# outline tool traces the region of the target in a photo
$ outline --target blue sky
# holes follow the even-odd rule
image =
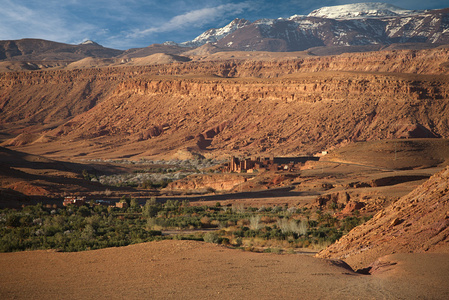
[[[77,44],[87,39],[93,40],[107,47],[119,49],[126,49],[138,47],[145,47],[154,43],[161,43],[168,40],[179,42],[191,40],[209,28],[215,28],[224,26],[235,18],[245,18],[252,21],[262,18],[269,18],[288,17],[295,14],[307,14],[315,9],[326,6],[363,2],[347,0],[232,0],[130,0],[0,0],[0,40],[9,40],[25,38],[38,38],[67,43]],[[384,2],[408,9],[433,9],[449,7],[448,0],[387,0],[375,2]]]

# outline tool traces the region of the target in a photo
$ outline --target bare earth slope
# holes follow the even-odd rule
[[[0,147],[0,208],[7,207],[18,207],[22,205],[28,205],[32,204],[36,201],[42,202],[59,203],[64,194],[70,194],[84,192],[92,194],[104,193],[106,187],[100,184],[83,179],[82,170],[93,172],[103,167],[76,163],[57,161],[43,157],[15,151]],[[120,172],[120,169],[109,166],[106,168],[115,172]],[[51,201],[50,196],[57,201]]]
[[[71,71],[26,72],[6,74],[0,74],[0,89],[1,93],[0,108],[0,127],[8,128],[8,132],[15,136],[21,133],[29,134],[39,132],[43,129],[55,127],[92,108],[110,94],[115,82],[112,78],[108,80],[107,73],[102,75],[90,70],[83,71],[75,70]]]
[[[121,299],[125,298],[142,299],[234,299],[238,298],[255,299],[271,299],[275,298],[290,299],[304,298],[311,299],[388,299],[429,297],[435,299],[443,297],[449,292],[446,282],[449,278],[448,255],[443,254],[423,257],[406,255],[388,257],[383,260],[389,263],[383,268],[379,268],[377,275],[368,276],[355,273],[349,269],[341,262],[332,262],[303,255],[287,255],[259,254],[228,249],[210,244],[188,241],[165,241],[76,253],[60,253],[49,251],[40,251],[0,254],[0,291],[3,299],[37,299],[60,298],[83,299]],[[419,258],[423,263],[416,263]]]
[[[436,166],[444,166],[449,164],[449,139],[441,139],[420,138],[416,139],[403,138],[399,139],[391,139],[365,142],[353,143],[347,145],[329,152],[327,155],[320,158],[321,163],[327,161],[362,165],[387,169],[385,170],[398,169],[406,170],[417,169],[423,169]]]
[[[364,224],[355,228],[341,239],[318,254],[319,257],[326,258],[343,259],[354,268],[364,268],[371,264],[379,257],[394,253],[449,252],[449,167],[433,176],[425,183],[390,206],[380,211],[370,220]]]
[[[449,137],[449,83],[446,65],[449,60],[447,48],[416,51],[393,51],[289,60],[261,61],[248,60],[191,62],[166,64],[156,66],[95,68],[79,70],[1,73],[0,124],[3,133],[12,137],[5,145],[21,147],[26,152],[59,156],[72,156],[82,154],[95,157],[122,157],[172,156],[180,150],[197,151],[215,155],[271,153],[277,155],[294,155],[318,152],[353,141],[405,137]]]
[[[352,73],[330,73],[320,72],[274,79],[198,77],[136,76],[117,85],[114,91],[92,108],[72,118],[67,122],[30,140],[25,140],[21,137],[9,141],[7,145],[23,146],[23,151],[31,153],[74,156],[83,152],[90,156],[96,156],[101,151],[103,157],[135,157],[163,155],[169,156],[184,148],[208,153],[214,150],[215,155],[234,153],[244,155],[268,152],[277,155],[297,155],[303,153],[315,153],[345,143],[360,140],[396,138],[406,135],[410,137],[449,137],[449,85],[446,76],[403,75]],[[8,120],[21,119],[14,110],[8,113],[9,108],[6,103],[3,114]],[[413,134],[415,127],[423,127],[424,136]],[[30,111],[33,120],[38,117],[39,112]],[[44,139],[45,143],[39,143],[38,138]],[[17,121],[16,126],[25,120]],[[95,80],[95,85],[102,84]],[[81,104],[87,100],[82,98]]]

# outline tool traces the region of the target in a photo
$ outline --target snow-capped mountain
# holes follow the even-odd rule
[[[214,43],[237,30],[252,23],[244,19],[234,19],[233,21],[224,27],[218,29],[214,28],[208,30],[193,40],[187,42],[181,43],[182,46],[186,46],[190,47],[192,46],[197,47],[203,45],[207,43]]]
[[[316,17],[334,19],[348,19],[371,18],[379,18],[388,17],[405,16],[418,13],[417,11],[403,9],[393,5],[385,3],[357,3],[355,4],[351,4],[335,6],[325,7],[312,11],[308,16],[311,17]]]
[[[312,47],[327,46],[387,45],[395,43],[420,43],[449,44],[449,9],[422,11],[406,10],[386,3],[360,3],[320,8],[307,15],[294,15],[288,18],[268,19],[263,19],[252,22],[242,19],[236,19],[226,26],[222,28],[208,30],[193,40],[179,44],[183,46],[197,47],[209,42],[218,47],[250,51],[301,51]]]

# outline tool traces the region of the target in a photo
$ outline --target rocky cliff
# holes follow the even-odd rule
[[[243,155],[269,152],[276,155],[293,155],[316,152],[351,141],[391,138],[404,136],[413,137],[417,127],[432,137],[449,137],[449,82],[445,65],[449,60],[448,50],[399,51],[291,60],[265,61],[192,62],[140,67],[95,68],[82,70],[3,73],[0,80],[2,95],[0,102],[0,119],[3,132],[14,135],[34,133],[34,136],[19,136],[8,141],[7,145],[21,145],[29,148],[30,152],[93,156],[97,153],[113,157],[170,155],[183,148],[216,155],[238,153]]]

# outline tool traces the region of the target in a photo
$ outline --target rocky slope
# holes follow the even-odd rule
[[[96,104],[109,95],[115,85],[113,76],[109,77],[108,72],[88,71],[75,70],[66,72],[61,71],[47,72],[1,74],[0,87],[1,92],[0,109],[0,127],[8,127],[8,132],[15,135],[22,133],[31,134],[42,129],[55,127],[81,113],[93,108]]]
[[[91,195],[95,193],[102,193],[106,189],[101,184],[85,180],[82,175],[82,170],[87,170],[92,173],[96,171],[92,166],[74,163],[58,161],[46,158],[42,156],[37,156],[0,147],[0,207],[19,207],[23,204],[28,205],[39,202],[55,204],[60,204],[63,196],[75,193],[87,193]],[[114,169],[110,169],[116,172],[120,172],[120,168]]]
[[[229,24],[222,28],[208,30],[193,40],[181,44],[198,46],[208,43],[224,48],[245,51],[300,51],[315,47],[324,46],[328,47],[337,46],[386,45],[397,43],[445,44],[449,43],[448,18],[449,9],[425,11],[414,11],[402,9],[389,4],[381,3],[360,3],[329,7],[325,7],[312,12],[308,16],[296,15],[289,18],[263,19],[252,22],[242,19],[235,19]]]
[[[245,177],[233,174],[212,174],[210,175],[192,175],[180,180],[175,181],[169,183],[165,190],[170,191],[198,192],[205,191],[229,191],[234,187],[238,185],[247,181]]]
[[[385,74],[380,72],[435,73],[446,74],[447,48],[418,51],[403,51],[279,61],[188,62],[142,67],[130,67],[24,73],[3,73],[0,82],[2,97],[0,101],[2,131],[13,136],[6,145],[35,147],[29,151],[41,154],[48,152],[71,155],[91,155],[101,150],[102,155],[127,156],[170,155],[181,149],[227,154],[236,152],[245,155],[249,153],[272,153],[278,155],[293,155],[317,152],[349,141],[380,139],[408,136],[414,138],[414,128],[421,128],[431,137],[449,137],[448,111],[449,87],[446,75]]]
[[[184,146],[197,151],[221,150],[227,152],[257,153],[268,152],[278,155],[300,154],[305,152],[314,153],[348,141],[394,138],[400,137],[403,133],[403,125],[423,127],[434,136],[448,137],[447,103],[449,87],[446,80],[429,78],[406,78],[365,74],[326,73],[312,76],[293,76],[276,80],[207,78],[145,77],[128,80],[120,84],[112,95],[94,107],[56,128],[45,133],[46,140],[63,140],[77,142],[89,140],[118,145],[113,148],[120,148],[135,144],[136,151],[125,155],[145,155],[174,152]]]
[[[38,39],[22,39],[20,40],[6,40],[0,41],[0,60],[39,61],[44,61],[61,60],[68,61],[77,60],[88,57],[110,58],[120,55],[124,51],[107,48],[91,41],[86,42],[79,45],[75,45],[60,43]]]
[[[448,252],[449,246],[449,167],[433,176],[425,183],[390,206],[380,211],[370,220],[364,224],[355,228],[351,232],[329,247],[318,254],[319,257],[343,259],[354,268],[365,268],[375,261],[378,257],[395,253]]]

